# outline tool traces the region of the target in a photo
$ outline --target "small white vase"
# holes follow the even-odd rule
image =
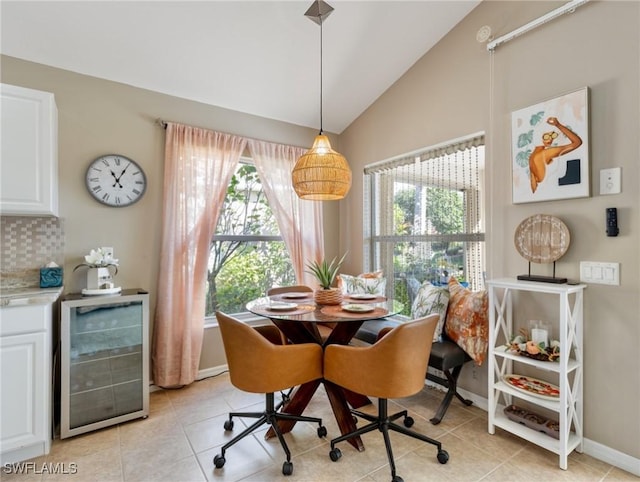
[[[91,290],[102,289],[112,287],[112,281],[113,279],[109,268],[105,267],[98,267],[96,268],[89,268],[86,273],[87,289]]]

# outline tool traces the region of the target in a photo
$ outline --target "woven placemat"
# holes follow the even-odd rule
[[[252,310],[255,313],[265,316],[270,317],[275,315],[284,316],[304,314],[315,310],[316,306],[312,304],[299,304],[296,309],[286,310],[278,310],[270,309],[268,305],[264,305],[254,306]]]
[[[325,306],[319,311],[326,315],[344,318],[363,319],[369,319],[380,318],[388,315],[388,310],[385,308],[377,307],[372,311],[360,313],[356,313],[343,310],[342,306],[338,305],[336,306]]]

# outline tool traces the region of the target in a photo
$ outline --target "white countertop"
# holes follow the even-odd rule
[[[32,287],[28,288],[22,288],[2,289],[0,292],[0,306],[15,306],[31,304],[46,304],[53,303],[59,298],[63,291],[63,287],[49,288],[43,288]]]

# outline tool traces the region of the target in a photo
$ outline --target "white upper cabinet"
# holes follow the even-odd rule
[[[0,83],[1,100],[0,175],[0,215],[31,215],[58,216],[58,157],[57,109],[53,94],[36,90]]]

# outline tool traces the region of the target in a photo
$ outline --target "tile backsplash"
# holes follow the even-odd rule
[[[64,232],[62,219],[53,217],[34,217],[0,216],[0,289],[39,287],[39,269],[52,261],[62,266],[64,262]]]

